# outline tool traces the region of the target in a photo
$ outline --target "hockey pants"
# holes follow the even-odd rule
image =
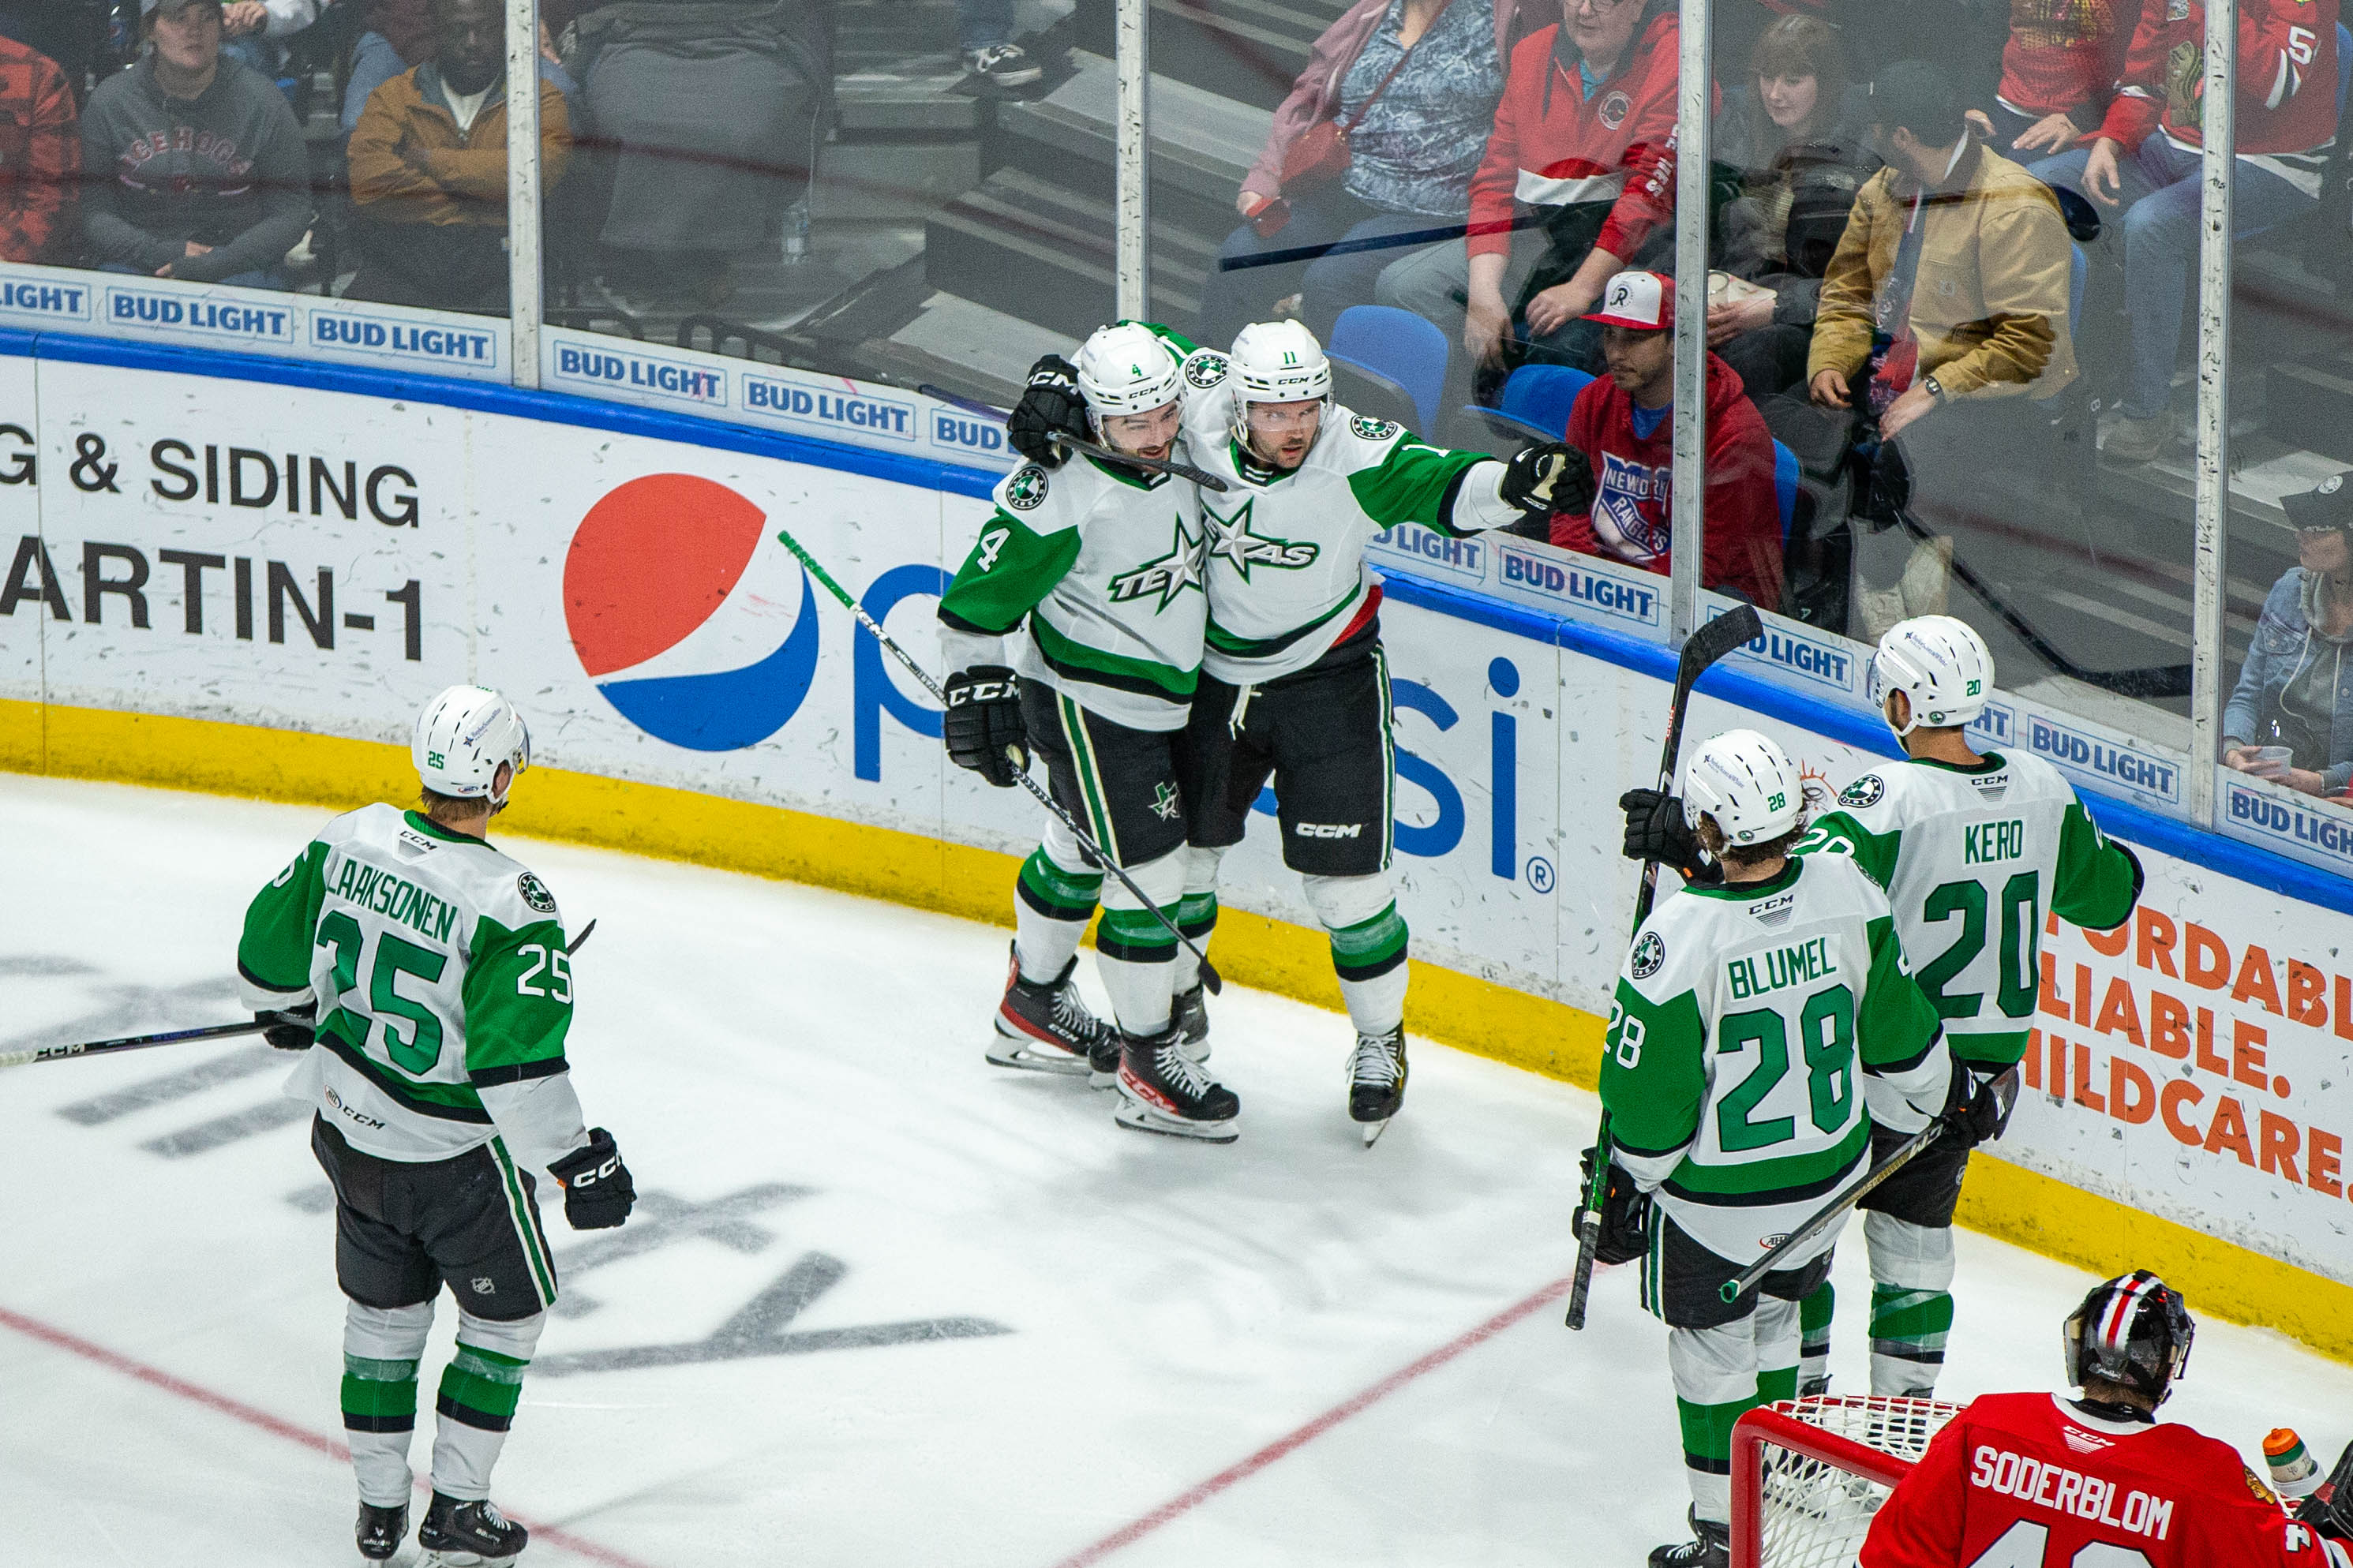
[[[1878,1211],[1864,1213],[1863,1230],[1873,1283],[1870,1315],[1871,1390],[1874,1394],[1931,1396],[1941,1370],[1955,1309],[1950,1289],[1957,1268],[1950,1226],[1923,1226]],[[1832,1289],[1827,1281],[1804,1304],[1802,1380],[1810,1384],[1827,1376],[1833,1300]]]
[[[414,1486],[407,1456],[416,1416],[418,1367],[434,1318],[434,1302],[382,1310],[348,1300],[341,1403],[361,1500],[384,1508],[407,1505]],[[433,1489],[464,1501],[488,1498],[491,1475],[519,1403],[520,1385],[546,1318],[543,1312],[511,1321],[480,1319],[460,1307],[456,1353],[442,1373],[438,1400],[438,1423],[432,1458]]]
[[[1751,1408],[1794,1395],[1799,1347],[1799,1303],[1759,1294],[1753,1312],[1739,1321],[1708,1329],[1672,1328],[1668,1355],[1681,1424],[1687,1475],[1695,1515],[1701,1519],[1729,1523],[1731,1440],[1734,1424]]]
[[[1386,872],[1346,877],[1302,875],[1303,895],[1325,929],[1344,1002],[1356,1029],[1361,1034],[1384,1035],[1399,1026],[1408,984],[1409,928],[1396,907],[1390,873]],[[1216,922],[1219,871],[1223,848],[1189,847],[1179,922],[1186,934],[1205,946]],[[1180,948],[1175,989],[1185,992],[1198,983],[1198,963]]]

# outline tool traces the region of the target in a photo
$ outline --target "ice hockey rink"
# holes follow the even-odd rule
[[[1221,1148],[1125,1131],[1082,1081],[993,1069],[980,1052],[1005,966],[1005,931],[820,890],[601,851],[514,842],[593,940],[579,954],[572,1067],[591,1121],[614,1129],[642,1196],[626,1229],[574,1236],[550,1210],[565,1293],[528,1380],[494,1495],[537,1531],[526,1561],[669,1568],[711,1565],[1630,1564],[1683,1531],[1684,1495],[1662,1327],[1639,1311],[1632,1270],[1603,1270],[1582,1336],[1560,1325],[1577,1152],[1593,1131],[1595,1101],[1575,1089],[1417,1040],[1406,1111],[1369,1152],[1344,1113],[1342,1017],[1236,987],[1213,1005],[1214,1068],[1244,1100],[1241,1140]],[[0,1074],[8,1243],[0,1279],[0,1564],[303,1565],[350,1561],[353,1489],[338,1446],[341,1301],[332,1279],[332,1220],[298,1106],[276,1095],[288,1058],[245,1040],[45,1064]],[[0,777],[11,873],[0,929],[7,1049],[236,1018],[231,964],[243,906],[327,814],[118,786]],[[2288,1424],[2327,1459],[2353,1434],[2353,1368],[2210,1319],[2168,1415],[2225,1438],[2259,1464],[2263,1432]],[[2055,1383],[2059,1321],[2092,1280],[2075,1269],[1965,1233],[1948,1396]],[[1841,1257],[1838,1387],[1862,1391],[1864,1280],[1858,1234]],[[446,1300],[425,1378],[446,1359],[453,1315]]]

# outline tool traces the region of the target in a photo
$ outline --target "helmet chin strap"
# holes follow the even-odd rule
[[[1919,715],[1907,692],[1894,688],[1883,700],[1881,710],[1883,720],[1888,724],[1899,740],[1905,739],[1919,727]],[[1909,719],[1905,724],[1897,725],[1889,710],[1894,696],[1904,696]]]

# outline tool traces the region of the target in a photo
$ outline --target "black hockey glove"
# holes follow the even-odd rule
[[[622,1161],[612,1135],[604,1128],[591,1129],[588,1144],[548,1167],[564,1187],[566,1221],[575,1231],[621,1226],[631,1211],[636,1196],[631,1174]]]
[[[1630,1173],[1613,1162],[1609,1172],[1595,1257],[1599,1263],[1614,1265],[1629,1262],[1646,1254],[1653,1203],[1651,1194],[1640,1191]],[[1580,1209],[1586,1194],[1590,1190],[1596,1149],[1588,1146],[1580,1155],[1582,1179],[1579,1199]]]
[[[1590,465],[1586,456],[1575,447],[1555,441],[1525,448],[1510,459],[1497,494],[1505,504],[1531,515],[1547,515],[1556,512],[1579,513],[1589,510],[1595,495]]]
[[[2001,1137],[2017,1098],[2021,1077],[2015,1068],[1996,1075],[1975,1068],[1955,1057],[1947,1103],[1941,1116],[1950,1137],[1957,1138],[1964,1147],[1970,1148]]]
[[[1093,439],[1085,403],[1078,384],[1076,368],[1059,355],[1047,354],[1033,363],[1024,395],[1008,419],[1008,440],[1023,458],[1050,470],[1060,466],[1067,454],[1056,437],[1065,436],[1083,440]]]
[[[2321,1535],[2341,1542],[2353,1541],[2353,1443],[2348,1443],[2326,1481],[2296,1509],[2294,1518]]]
[[[950,759],[956,765],[977,773],[994,787],[1011,788],[1029,764],[1026,729],[1018,702],[1018,682],[1012,670],[1003,666],[979,666],[955,673],[944,685],[947,707],[943,721],[943,734]]]
[[[290,1051],[300,1051],[311,1047],[315,1039],[316,1004],[314,1000],[291,1008],[257,1011],[256,1019],[269,1024],[262,1031],[264,1040],[274,1048]]]
[[[1634,789],[1620,796],[1619,805],[1625,816],[1622,855],[1637,861],[1655,860],[1681,874],[1686,880],[1720,881],[1721,869],[1705,858],[1696,836],[1687,819],[1683,802],[1677,797],[1654,789]]]

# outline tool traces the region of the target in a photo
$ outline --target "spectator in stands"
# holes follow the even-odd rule
[[[2050,155],[2065,152],[2100,126],[2111,102],[2145,0],[2011,0],[2011,19],[1992,110],[1985,119],[1986,130],[1994,143],[2020,155]]]
[[[956,18],[960,55],[968,73],[983,83],[1001,89],[1029,87],[1042,79],[1043,66],[1012,40],[1015,14],[1013,0],[956,0]]]
[[[75,103],[62,69],[49,58],[13,38],[0,37],[0,260],[33,263],[51,258],[52,247],[64,237],[78,193],[81,150]]]
[[[775,244],[787,205],[809,193],[820,108],[831,77],[817,6],[799,0],[698,0],[692,4],[612,4],[583,16],[577,25],[585,99],[600,140],[618,149],[602,239],[605,279],[641,309],[670,303],[708,310],[729,297],[734,258]]]
[[[2195,0],[2149,0],[2131,40],[2122,82],[2089,146],[2034,166],[2037,176],[2081,192],[2106,209],[2123,209],[2125,288],[2131,325],[2131,372],[2101,455],[2118,463],[2146,462],[2160,455],[2173,434],[2168,408],[2187,297],[2199,247],[2205,7]],[[2233,222],[2240,236],[2282,224],[2316,207],[2337,126],[2337,0],[2242,0],[2240,9]]]
[[[1471,194],[1469,231],[1463,246],[1446,245],[1390,265],[1378,279],[1378,300],[1411,310],[1459,333],[1470,361],[1490,373],[1532,359],[1599,371],[1599,331],[1585,320],[1609,277],[1630,265],[1662,264],[1670,260],[1679,37],[1674,0],[1561,0],[1564,21],[1531,35],[1514,48],[1506,84]]]
[[[2108,4],[2110,0],[1714,0],[1715,57],[1718,61],[1743,61],[1760,35],[1781,17],[1802,16],[1830,24],[1842,41],[1850,77],[1867,80],[1900,58],[1926,58],[1953,76],[1966,102],[1986,102],[1994,89],[2005,26],[2011,12],[2042,12]]]
[[[2223,713],[2225,764],[2315,795],[2344,795],[2353,782],[2353,666],[2348,666],[2348,644],[2353,642],[2353,481],[2342,472],[2326,479],[2314,490],[2284,498],[2282,504],[2298,532],[2299,563],[2280,577],[2267,595],[2242,670]],[[2286,756],[2263,754],[2271,748],[2285,748]]]
[[[221,53],[223,9],[220,0],[142,0],[145,52],[133,67],[104,81],[92,92],[80,123],[84,173],[84,228],[92,257],[106,269],[259,288],[282,288],[281,262],[305,232],[311,216],[306,150],[291,108],[269,79]]]
[[[1267,318],[1280,299],[1301,292],[1303,320],[1323,339],[1342,309],[1371,300],[1379,273],[1408,252],[1460,233],[1469,209],[1469,187],[1504,85],[1504,64],[1524,13],[1519,0],[1358,0],[1315,43],[1309,63],[1275,114],[1268,142],[1242,183],[1236,207],[1247,221],[1229,237],[1204,289],[1200,328],[1203,341],[1224,346],[1249,322]],[[1342,132],[1349,158],[1344,174],[1299,169],[1307,149],[1325,144],[1326,124]],[[1281,266],[1234,266],[1271,253],[1342,243],[1367,247]]]
[[[1816,17],[1793,14],[1767,27],[1749,54],[1750,80],[1726,96],[1711,161],[1740,172],[1740,195],[1720,209],[1715,267],[1752,288],[1732,288],[1723,303],[1712,299],[1708,320],[1710,345],[1734,368],[1752,400],[1788,391],[1805,381],[1809,348],[1823,277],[1862,184],[1880,163],[1861,142],[1841,134],[1839,124],[1846,87],[1842,47],[1833,28]]]
[[[238,59],[274,81],[284,60],[286,43],[317,20],[318,0],[228,0],[224,6],[224,55]]]
[[[432,60],[436,45],[436,29],[428,0],[368,0],[361,33],[353,45],[350,74],[343,105],[342,122],[346,133],[354,131],[369,98],[378,87],[410,69]]]
[[[510,273],[507,251],[506,8],[503,0],[431,0],[436,26],[435,58],[384,83],[371,97],[349,145],[352,196],[362,222],[357,237],[364,260],[347,298],[457,310],[501,313],[508,307]],[[571,139],[563,95],[543,67],[539,84],[543,182],[551,188],[561,177]]]
[[[1601,309],[1586,318],[1599,326],[1608,372],[1580,391],[1570,413],[1566,437],[1591,463],[1593,496],[1588,511],[1557,513],[1552,518],[1550,542],[1564,548],[1620,560],[1664,575],[1671,570],[1674,282],[1656,273],[1627,270],[1609,280]],[[1775,490],[1772,439],[1731,366],[1712,353],[1707,361],[1704,547],[1701,573],[1702,586],[1741,596],[1770,611],[1781,604],[1782,535]]]
[[[1809,358],[1810,395],[1820,407],[1853,414],[1856,441],[1866,447],[1894,441],[1909,495],[1890,480],[1887,505],[1938,536],[1923,540],[1903,526],[1856,541],[1856,635],[1871,641],[1899,619],[1945,610],[1953,529],[1973,514],[1968,500],[1989,463],[2031,467],[2047,430],[2047,400],[2075,376],[2068,316],[2072,251],[2057,203],[2046,185],[1969,136],[1958,91],[1947,73],[1923,61],[1904,61],[1856,93],[1855,123],[1869,124],[1875,152],[1889,164],[1864,184],[1824,279]]]

